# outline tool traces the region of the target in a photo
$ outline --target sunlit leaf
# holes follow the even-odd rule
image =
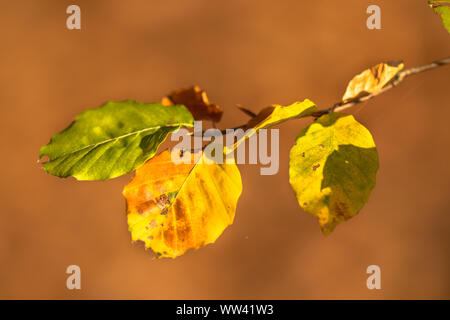
[[[123,193],[127,202],[127,213],[129,229],[131,233],[133,242],[139,240],[145,242],[145,248],[150,248],[161,257],[169,257],[174,258],[183,254],[189,249],[197,249],[215,241],[221,235],[225,228],[233,223],[237,201],[242,191],[242,184],[239,171],[233,159],[225,164],[218,164],[206,159],[205,152],[197,162],[176,164],[172,160],[170,151],[164,151],[147,162],[137,170],[134,179],[124,188]],[[194,156],[185,151],[182,157],[194,160]]]
[[[290,182],[301,208],[306,212],[318,217],[320,226],[325,234],[329,233],[341,222],[349,219],[357,214],[367,201],[371,191],[374,187],[378,168],[378,154],[371,133],[350,115],[335,113],[331,113],[322,116],[312,124],[301,131],[290,153]]]
[[[443,24],[446,30],[450,33],[450,1],[448,0],[429,0],[429,6],[433,8],[434,12],[440,15],[442,19]]]
[[[215,122],[219,122],[222,116],[223,112],[220,106],[210,103],[205,91],[197,86],[193,86],[193,87],[185,89],[181,89],[173,91],[166,97],[161,100],[164,105],[171,105],[175,104],[185,105],[193,115],[195,120],[211,120]]]
[[[396,62],[392,62],[388,63],[381,63],[369,69],[364,70],[364,71],[356,76],[350,81],[348,85],[345,93],[342,99],[344,101],[346,101],[364,96],[368,94],[374,93],[380,90],[390,81],[396,76],[398,72],[404,68],[404,64]]]
[[[263,109],[253,118],[246,124],[246,129],[252,128],[256,130],[271,127],[288,120],[294,118],[311,114],[317,111],[317,106],[311,101],[307,99],[301,102],[296,102],[292,104],[287,106],[275,105],[270,106]]]
[[[287,106],[275,105],[270,106],[263,109],[245,125],[244,130],[247,130],[246,135],[242,137],[238,140],[234,146],[236,148],[240,143],[254,134],[259,130],[271,127],[291,119],[298,117],[310,115],[318,110],[316,105],[308,99],[303,100],[305,101],[300,102],[296,102],[292,104]]]
[[[42,165],[46,172],[59,177],[73,176],[79,180],[103,180],[126,174],[142,164],[155,154],[160,144],[164,141],[168,134],[182,126],[193,126],[193,117],[184,106],[164,106],[158,103],[148,104],[128,100],[121,102],[109,102],[98,108],[82,112],[70,126],[61,132],[53,136],[49,144],[41,148],[39,157],[47,156],[49,160]]]

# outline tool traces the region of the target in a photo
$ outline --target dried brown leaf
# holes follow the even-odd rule
[[[210,103],[205,91],[197,86],[192,86],[194,87],[179,89],[172,92],[162,99],[162,104],[167,105],[175,105],[180,104],[186,106],[193,116],[195,120],[211,120],[215,122],[219,122],[222,116],[223,112],[222,108],[215,104]]]
[[[348,85],[345,93],[342,99],[344,102],[370,94],[374,93],[380,90],[397,75],[397,73],[404,68],[404,64],[400,62],[390,62],[386,63],[381,63],[376,65],[369,69],[364,70],[364,71],[356,76],[350,81]]]

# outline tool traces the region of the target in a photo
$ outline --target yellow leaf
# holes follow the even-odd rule
[[[172,92],[166,97],[162,98],[162,105],[182,105],[186,106],[193,116],[195,120],[211,120],[215,122],[219,122],[222,116],[223,112],[222,108],[215,104],[210,103],[205,91],[197,86],[194,86],[189,88],[179,89]]]
[[[345,93],[342,99],[344,102],[367,95],[376,92],[380,90],[390,81],[396,76],[398,72],[404,68],[404,64],[396,62],[392,62],[388,63],[381,63],[369,69],[364,70],[364,71],[356,76],[350,81],[348,85]]]
[[[290,183],[295,192],[297,200],[304,211],[318,217],[323,233],[328,234],[341,222],[345,221],[356,215],[368,200],[371,191],[374,187],[378,168],[378,154],[371,133],[350,115],[339,113],[331,113],[322,116],[309,126],[301,131],[296,141],[290,152],[290,167],[289,171]]]
[[[310,115],[318,110],[316,105],[308,99],[301,102],[296,102],[288,106],[274,105],[267,107],[263,109],[245,125],[244,129],[247,130],[245,135],[238,140],[234,145],[234,149],[247,138],[249,138],[259,130],[271,127],[293,118]],[[228,149],[229,152],[231,149]]]
[[[237,201],[242,191],[242,184],[239,171],[233,159],[228,159],[226,164],[218,164],[206,158],[204,152],[198,162],[194,162],[195,155],[187,152],[179,157],[188,158],[192,160],[189,164],[172,162],[170,151],[166,150],[137,169],[134,179],[124,188],[123,193],[127,202],[127,215],[129,228],[133,241],[142,240],[147,248],[151,248],[158,256],[174,258],[183,254],[189,249],[197,249],[210,243],[214,243],[228,225],[233,224]]]
[[[253,128],[256,132],[260,129],[267,128],[296,117],[305,116],[314,113],[317,109],[316,105],[308,99],[306,99],[302,102],[296,102],[288,106],[274,105],[265,108],[260,111],[257,116],[253,118],[247,123],[245,128],[248,129]]]

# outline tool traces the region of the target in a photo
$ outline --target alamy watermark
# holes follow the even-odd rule
[[[255,164],[259,163],[266,166],[260,168],[261,175],[275,175],[279,169],[279,129],[270,129],[270,155],[269,152],[269,142],[268,138],[269,132],[267,129],[260,129],[257,135],[254,129],[229,129],[225,130],[224,134],[218,129],[212,128],[202,131],[202,121],[194,121],[194,127],[193,138],[187,129],[182,128],[172,134],[171,141],[181,141],[172,149],[171,158],[174,163],[195,163],[199,162],[223,164],[224,163],[251,164]],[[203,142],[211,142],[203,148]],[[248,162],[246,149],[248,143]]]
[[[366,272],[368,274],[372,274],[367,278],[366,285],[369,290],[371,290],[375,289],[380,290],[381,288],[381,270],[379,266],[377,265],[371,265],[367,267]]]
[[[366,13],[371,15],[367,18],[366,25],[369,30],[379,29],[378,30],[382,29],[381,28],[381,10],[379,6],[377,5],[371,5],[367,8]]]
[[[76,289],[79,290],[81,289],[81,270],[79,266],[77,265],[69,265],[66,270],[66,274],[69,274],[69,277],[67,277],[66,284],[67,289],[72,290]]]
[[[66,21],[66,25],[67,29],[72,30],[77,29],[81,29],[81,10],[79,6],[77,5],[71,5],[67,7],[66,12],[66,13],[71,15],[67,17]]]

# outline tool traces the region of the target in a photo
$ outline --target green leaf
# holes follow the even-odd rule
[[[183,105],[164,106],[159,103],[141,103],[128,100],[120,102],[108,102],[99,108],[85,111],[78,115],[75,121],[68,128],[53,136],[49,144],[41,148],[39,157],[48,156],[49,161],[45,162],[43,167],[46,172],[59,177],[73,176],[79,180],[104,180],[126,174],[137,168],[147,160],[154,156],[159,146],[165,139],[169,133],[183,126],[193,126],[193,117]]]
[[[440,15],[442,19],[443,24],[447,31],[450,33],[450,1],[446,0],[429,0],[428,2],[431,8],[432,7],[434,11],[434,12]]]
[[[369,131],[351,116],[341,113],[331,113],[322,116],[309,126],[302,130],[297,138],[296,143],[290,151],[290,183],[295,193],[301,207],[304,211],[318,217],[320,225],[324,234],[329,234],[341,222],[349,219],[357,214],[367,201],[371,191],[375,187],[376,173],[379,167],[378,154],[373,139]]]

